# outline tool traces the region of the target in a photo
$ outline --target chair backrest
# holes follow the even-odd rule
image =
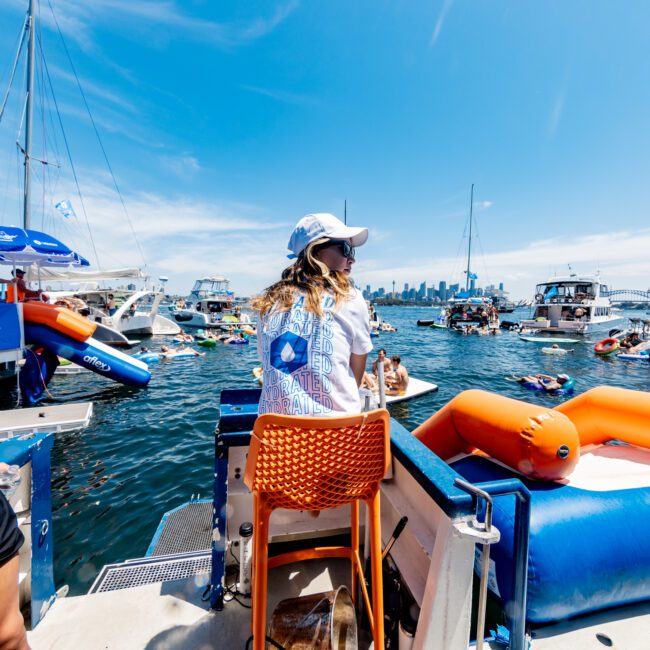
[[[364,414],[322,418],[265,414],[258,417],[252,434],[244,481],[251,491],[264,496],[266,502],[271,508],[306,509],[318,510],[335,507],[361,499],[368,499],[376,493],[380,481],[387,471],[390,461],[389,413],[384,409],[378,409]]]

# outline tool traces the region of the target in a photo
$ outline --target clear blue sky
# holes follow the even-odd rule
[[[229,276],[237,293],[255,292],[280,276],[290,227],[307,212],[329,211],[341,216],[346,197],[349,223],[371,227],[370,241],[359,253],[354,277],[361,286],[463,280],[461,248],[472,182],[480,241],[474,266],[480,284],[504,282],[517,298],[532,296],[535,283],[568,268],[587,273],[600,268],[604,279],[616,287],[647,288],[650,283],[650,128],[650,6],[646,2],[483,0],[316,2],[244,2],[112,0],[51,0],[153,277],[169,275],[171,289],[185,294],[195,277],[212,272]],[[42,42],[102,267],[143,263],[113,188],[53,23],[47,0],[41,0]],[[32,225],[44,227],[95,260],[59,133],[48,137],[44,155],[39,124],[35,155],[62,161],[62,169],[50,169],[44,193],[39,170]],[[16,97],[0,127],[0,223],[18,222],[15,139],[20,109]],[[5,0],[0,6],[0,81],[4,90],[27,0]],[[79,221],[65,220],[52,209],[54,201],[71,199]]]

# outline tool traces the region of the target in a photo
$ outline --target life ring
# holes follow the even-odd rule
[[[611,354],[620,348],[620,341],[617,339],[612,337],[608,337],[599,342],[594,346],[594,350],[597,355],[605,356]]]
[[[539,293],[535,295],[535,301],[538,302],[543,302],[544,298],[544,295],[541,293]]]

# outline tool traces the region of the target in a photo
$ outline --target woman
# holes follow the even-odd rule
[[[281,279],[253,300],[253,308],[259,313],[258,348],[263,367],[263,389],[259,407],[260,414],[269,412],[294,415],[323,416],[360,412],[360,402],[358,389],[363,379],[367,355],[372,348],[368,310],[361,293],[355,289],[349,275],[355,260],[355,247],[363,245],[368,237],[368,229],[348,227],[331,214],[311,214],[302,218],[295,227],[288,245],[295,262],[283,271]]]

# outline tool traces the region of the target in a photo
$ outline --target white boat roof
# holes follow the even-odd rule
[[[570,283],[601,283],[600,276],[588,275],[577,275],[574,274],[566,276],[555,276],[544,282],[538,284],[547,284]]]

